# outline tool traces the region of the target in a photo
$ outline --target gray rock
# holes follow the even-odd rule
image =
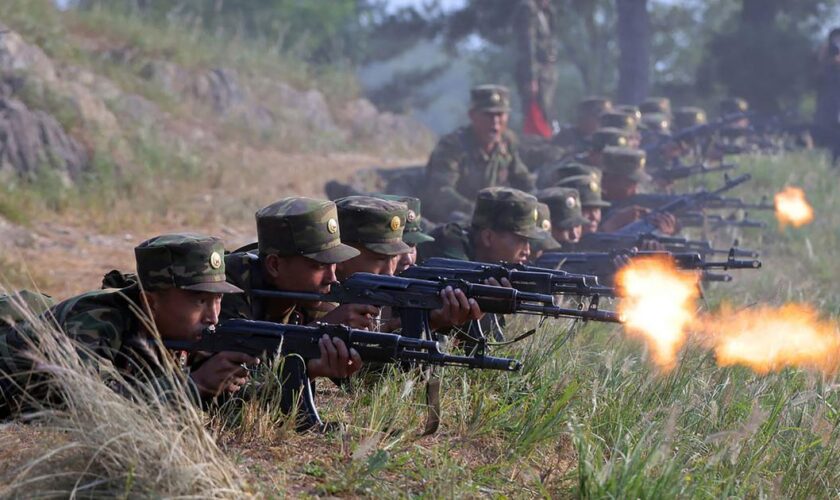
[[[48,81],[54,81],[56,77],[56,70],[50,58],[37,46],[26,43],[20,35],[0,23],[0,73],[13,73],[26,72]]]
[[[86,150],[81,144],[67,134],[58,122],[50,115],[41,111],[34,111],[27,108],[22,102],[12,98],[0,98],[0,171],[10,172],[21,177],[31,179],[36,177],[41,168],[51,168],[66,185],[75,180],[89,165],[90,160]]]
[[[140,76],[153,83],[163,91],[171,96],[181,96],[189,86],[191,79],[189,73],[178,65],[167,61],[157,60],[147,61],[140,70]]]
[[[223,115],[228,114],[233,110],[245,107],[246,100],[245,93],[239,83],[236,71],[225,68],[214,68],[199,75],[193,80],[192,89],[195,98],[207,104],[216,112]]]

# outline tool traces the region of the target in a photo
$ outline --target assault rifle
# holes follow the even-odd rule
[[[693,141],[698,138],[710,136],[727,125],[749,117],[750,113],[733,113],[721,117],[714,121],[704,124],[697,125],[683,129],[652,144],[644,148],[647,156],[651,156],[655,154],[668,143]]]
[[[703,175],[718,172],[724,172],[733,170],[738,167],[733,164],[723,164],[716,166],[708,166],[703,163],[692,165],[679,165],[661,168],[649,172],[654,179],[669,182],[680,180],[699,175]]]
[[[617,269],[614,263],[616,257],[624,255],[631,259],[651,257],[660,257],[672,259],[678,269],[687,270],[702,271],[701,278],[705,281],[728,281],[732,279],[725,275],[708,272],[713,270],[752,269],[759,269],[762,264],[758,259],[741,260],[737,258],[733,247],[725,261],[711,261],[704,258],[699,254],[690,252],[678,253],[663,251],[625,251],[621,250],[608,252],[546,252],[537,260],[537,264],[548,267],[560,267],[571,272],[597,275],[605,283],[612,283]]]
[[[701,212],[688,212],[680,215],[678,219],[680,224],[684,227],[705,227],[714,230],[726,227],[751,228],[764,228],[768,225],[764,221],[760,221],[749,219],[746,215],[742,218],[737,218],[735,213],[727,217],[717,214],[705,214]]]
[[[556,306],[553,295],[522,291],[512,288],[473,283],[465,280],[441,278],[434,281],[365,273],[356,273],[344,281],[333,283],[328,293],[302,292],[251,289],[252,296],[266,298],[280,298],[291,300],[336,302],[343,304],[367,304],[395,309],[400,312],[402,334],[414,338],[436,338],[429,326],[429,311],[441,308],[443,304],[440,293],[446,286],[461,290],[467,297],[475,300],[483,312],[495,314],[527,314],[548,317],[565,317],[616,323],[622,322],[615,312],[594,310],[581,310]],[[484,349],[481,342],[479,353]]]
[[[561,270],[521,264],[502,263],[498,264],[434,257],[423,261],[421,265],[411,267],[401,274],[405,277],[423,279],[459,279],[474,283],[481,283],[490,278],[498,280],[507,279],[513,288],[521,291],[553,295],[575,295],[582,296],[613,295],[613,289],[600,286],[595,275],[574,274]]]
[[[712,209],[759,210],[763,211],[776,209],[768,200],[764,195],[758,203],[747,202],[740,198],[717,196],[707,196],[702,204],[703,208]],[[681,194],[646,193],[644,194],[636,194],[612,205],[616,208],[636,205],[644,208],[655,209],[671,203],[680,198],[687,195]]]
[[[271,322],[234,319],[206,329],[198,341],[165,341],[164,345],[169,349],[216,353],[226,351],[241,352],[270,361],[278,354],[297,356],[285,359],[283,364],[281,409],[288,414],[292,412],[298,399],[302,413],[298,415],[298,431],[324,427],[314,401],[312,386],[307,374],[304,360],[320,358],[319,340],[325,335],[342,340],[348,347],[356,350],[365,362],[394,363],[418,363],[439,366],[457,366],[469,368],[517,371],[521,368],[521,363],[513,359],[481,355],[461,356],[442,353],[437,342],[384,333],[354,329],[341,325],[318,324],[311,326],[280,324]]]
[[[651,232],[635,234],[609,233],[596,232],[584,234],[576,245],[576,249],[583,251],[602,252],[634,248],[642,248],[646,241],[653,241],[662,245],[667,251],[675,253],[686,252],[698,253],[703,257],[710,255],[726,255],[734,251],[735,257],[758,258],[758,252],[737,248],[737,243],[734,248],[726,249],[714,248],[709,241],[701,240],[690,240],[682,237],[666,236]]]
[[[701,208],[706,200],[716,197],[752,179],[749,173],[732,179],[725,175],[725,180],[724,185],[717,189],[712,191],[707,191],[703,190],[688,194],[678,196],[670,202],[656,208],[642,218],[621,228],[616,231],[617,234],[639,234],[656,232],[657,228],[652,222],[655,216],[664,213],[670,213],[678,216],[680,213],[697,208]]]

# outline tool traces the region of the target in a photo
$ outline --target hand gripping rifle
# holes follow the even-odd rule
[[[304,360],[320,358],[319,340],[325,335],[342,340],[350,348],[355,349],[366,362],[393,363],[418,363],[439,366],[449,366],[517,372],[521,367],[521,363],[514,359],[485,356],[459,356],[442,353],[437,342],[384,333],[354,329],[341,325],[317,324],[310,326],[280,324],[271,322],[234,319],[204,330],[200,339],[196,342],[176,341],[165,341],[164,345],[170,349],[216,353],[226,351],[239,352],[271,361],[277,354],[296,355],[285,359],[283,368],[281,408],[284,413],[291,414],[297,400],[303,413],[298,416],[297,430],[323,429],[324,425],[315,406],[312,385],[308,377]]]
[[[675,253],[664,251],[642,251],[580,252],[576,253],[566,252],[545,252],[536,264],[547,266],[559,266],[571,272],[596,275],[605,283],[613,283],[615,274],[618,270],[615,264],[616,257],[623,255],[631,259],[649,257],[662,257],[672,259],[678,269],[687,270],[702,271],[701,278],[705,281],[731,281],[728,275],[707,272],[712,270],[749,269],[759,269],[762,265],[760,261],[755,259],[747,260],[736,259],[735,250],[731,249],[726,261],[709,261],[697,253],[686,252],[680,253]]]

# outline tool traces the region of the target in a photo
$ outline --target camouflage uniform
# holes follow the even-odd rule
[[[582,214],[582,207],[579,194],[577,190],[573,188],[563,187],[552,187],[539,192],[538,199],[549,207],[551,218],[551,226],[563,229],[569,229],[586,224],[589,222]]]
[[[336,201],[340,226],[343,227],[342,242],[361,246],[373,252],[385,255],[400,255],[411,250],[403,240],[409,210],[406,204],[368,196],[350,196]]]
[[[386,200],[405,204],[408,208],[403,235],[403,241],[410,246],[415,246],[419,244],[434,241],[434,238],[428,234],[424,228],[425,220],[421,216],[421,201],[417,198],[409,196],[405,196],[385,194],[377,194],[376,197]]]
[[[186,233],[159,236],[141,243],[135,250],[137,273],[140,283],[134,283],[126,288],[98,290],[68,299],[51,308],[41,319],[57,326],[69,337],[85,347],[79,354],[85,362],[111,365],[131,380],[151,381],[165,388],[169,377],[152,343],[153,335],[144,327],[146,315],[140,300],[140,290],[155,291],[173,288],[218,293],[234,293],[242,291],[225,281],[224,250],[221,240],[215,238]],[[0,378],[0,415],[18,406],[18,387],[30,387],[42,377],[32,372],[32,363],[26,356],[26,351],[38,343],[40,333],[38,326],[23,322],[0,333],[0,373],[14,374],[16,385]],[[36,398],[42,395],[29,393]],[[119,391],[123,388],[111,385]]]
[[[697,107],[681,107],[674,110],[672,123],[674,132],[677,132],[696,126],[704,124],[707,122],[706,112],[702,109]]]
[[[534,181],[526,166],[520,159],[512,136],[507,136],[489,153],[482,150],[471,127],[467,126],[442,137],[431,154],[426,170],[424,203],[428,217],[435,221],[447,221],[453,212],[470,213],[476,196],[481,188],[497,186],[508,186],[530,192],[534,187]],[[471,89],[472,109],[491,112],[509,112],[508,92],[504,87],[487,85]]]
[[[550,3],[546,9],[539,5],[537,0],[522,0],[514,15],[514,32],[517,42],[517,85],[519,89],[523,110],[529,106],[532,97],[531,82],[536,81],[538,85],[537,101],[544,115],[548,120],[553,114],[553,105],[558,76],[558,51],[554,33],[556,22],[556,15]]]
[[[581,167],[586,169],[591,168],[598,168],[583,164],[590,159],[579,159],[579,157],[572,157],[559,162],[546,165],[537,172],[537,187],[542,189],[556,185],[559,180],[572,175],[580,175],[588,172],[580,172],[574,169]],[[622,147],[626,147],[629,142],[629,133],[623,130],[614,128],[600,128],[593,133],[590,139],[588,148],[590,153],[600,153],[607,147],[613,146]]]
[[[561,245],[551,234],[552,224],[552,220],[549,206],[541,201],[537,206],[538,215],[537,226],[549,235],[543,240],[532,240],[531,245],[532,251],[536,254],[542,252],[557,250],[561,249]],[[531,260],[537,259],[535,254]]]
[[[651,97],[646,99],[639,105],[639,109],[642,115],[645,115],[653,113],[663,114],[670,118],[671,112],[671,106],[670,99],[666,97]]]
[[[539,218],[538,201],[534,196],[515,189],[497,187],[484,189],[479,192],[469,228],[457,223],[446,224],[435,229],[431,234],[435,238],[434,242],[418,245],[418,262],[431,257],[444,257],[462,260],[475,260],[475,252],[472,242],[472,232],[483,229],[490,229],[498,231],[509,231],[533,240],[545,240],[549,233],[536,225]]]
[[[301,197],[290,197],[278,201],[261,209],[255,214],[258,238],[258,253],[239,251],[226,255],[227,280],[245,290],[245,294],[224,296],[222,303],[221,319],[238,318],[275,321],[281,323],[307,324],[315,314],[294,307],[280,311],[270,310],[265,300],[253,298],[249,291],[256,289],[271,289],[263,275],[261,258],[274,254],[287,257],[300,255],[322,263],[338,263],[358,255],[359,251],[342,243],[337,208],[333,202]]]
[[[644,151],[627,148],[607,148],[605,151],[604,162],[604,176],[618,176],[623,177],[637,183],[649,182],[651,178],[645,170],[646,158]],[[611,206],[610,211],[618,210],[628,205],[622,200],[618,200],[610,199]],[[610,212],[604,214],[604,220],[608,219]]]
[[[589,174],[571,176],[563,179],[558,182],[557,186],[573,188],[578,191],[582,208],[607,208],[611,206],[611,203],[603,200],[602,196],[601,181],[601,173],[600,169],[592,167]]]

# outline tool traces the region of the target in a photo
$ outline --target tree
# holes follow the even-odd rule
[[[623,103],[638,103],[648,96],[650,84],[650,19],[648,11],[647,0],[616,0],[617,20],[617,33],[620,55],[618,63],[619,75],[617,94],[617,101]]]

